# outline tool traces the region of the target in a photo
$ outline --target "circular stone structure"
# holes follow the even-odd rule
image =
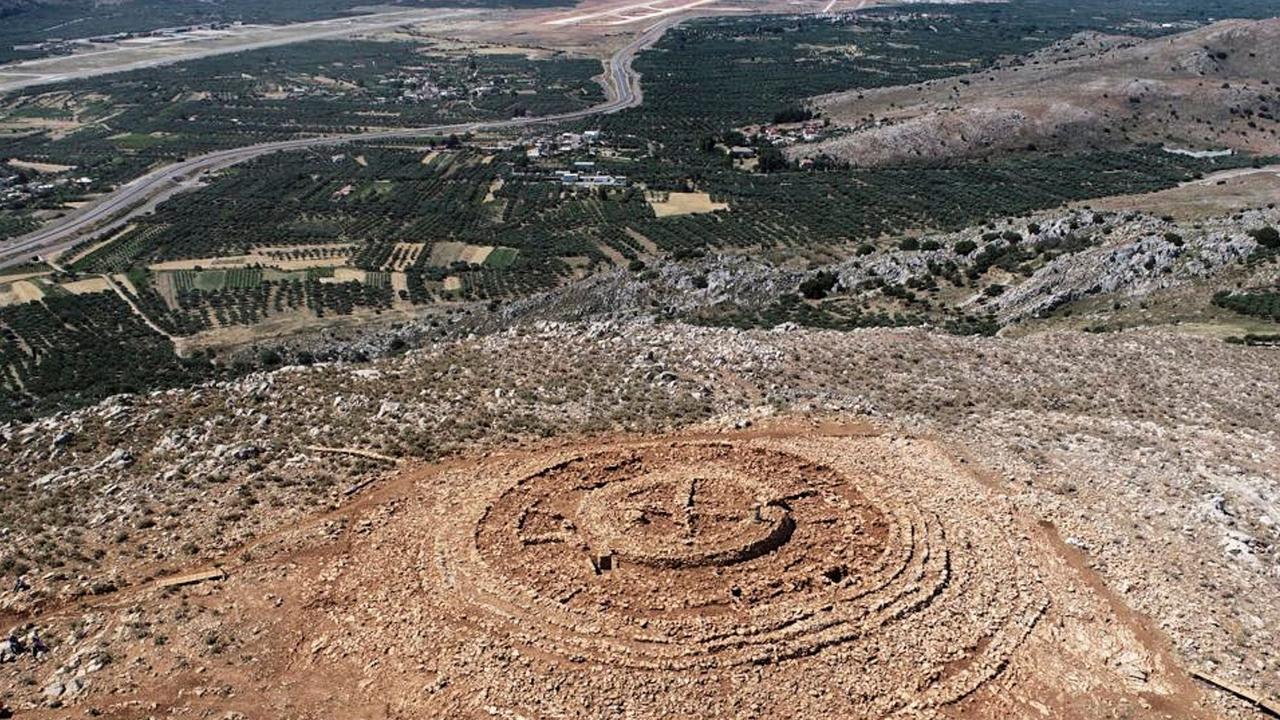
[[[576,508],[569,509],[578,520],[578,540],[599,557],[609,559],[608,570],[615,570],[616,560],[652,568],[673,569],[733,565],[777,550],[790,539],[795,527],[792,509],[763,484],[753,481],[721,463],[704,465],[668,465],[635,477],[625,476],[584,491]],[[542,538],[521,534],[523,543],[535,544]],[[520,526],[534,513],[548,511],[529,508]],[[565,521],[563,515],[556,511],[552,522]],[[559,504],[546,497],[539,505]]]
[[[404,707],[467,716],[553,717],[579,714],[607,717],[763,717],[784,712],[834,712],[836,717],[925,716],[965,700],[1006,670],[1048,608],[1048,594],[1031,542],[1010,507],[927,443],[874,437],[663,441],[571,448],[491,460],[435,478],[385,526],[361,562],[336,574],[343,611],[335,617],[356,648],[388,641],[391,655],[419,670],[428,689]]]

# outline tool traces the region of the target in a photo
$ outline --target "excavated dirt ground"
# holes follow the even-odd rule
[[[259,540],[235,554],[227,579],[179,589],[136,588],[45,615],[45,627],[74,619],[78,634],[112,636],[130,632],[156,637],[151,650],[97,668],[94,683],[112,693],[93,706],[104,717],[332,717],[373,718],[733,717],[1208,718],[1200,692],[1168,656],[1166,640],[1113,596],[1051,527],[1023,517],[978,464],[934,440],[792,419],[755,431],[577,440],[411,468],[376,484],[362,500]],[[57,708],[30,712],[30,717],[62,717]]]

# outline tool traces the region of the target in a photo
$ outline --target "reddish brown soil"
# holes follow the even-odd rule
[[[1052,529],[1023,518],[971,459],[957,459],[937,441],[875,434],[867,428],[803,423],[743,433],[596,439],[409,469],[389,478],[346,507],[255,542],[238,554],[226,580],[175,590],[138,588],[44,614],[38,621],[56,633],[77,622],[89,633],[148,633],[94,675],[90,691],[73,703],[118,718],[146,716],[345,717],[799,717],[1203,718],[1198,690],[1169,659],[1165,640],[1123,604]],[[29,717],[64,717],[69,709],[33,710]]]

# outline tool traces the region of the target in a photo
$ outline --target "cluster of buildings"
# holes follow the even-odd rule
[[[525,155],[530,161],[540,161],[569,154],[604,157],[610,156],[611,150],[603,144],[601,130],[587,130],[580,132],[566,132],[524,140],[520,143],[525,149]],[[574,160],[566,167],[561,167],[551,170],[551,178],[566,187],[625,187],[630,183],[625,175],[614,175],[602,172],[594,160]],[[560,166],[564,160],[557,160],[550,165]],[[540,172],[533,175],[545,178]]]
[[[433,100],[449,99],[457,95],[454,90],[441,87],[426,76],[412,76],[394,80],[401,85],[400,101],[412,103]],[[390,82],[385,78],[382,82]]]
[[[827,133],[827,128],[823,119],[816,119],[797,123],[757,125],[743,128],[742,133],[748,137],[754,137],[768,144],[779,147],[802,143],[813,142],[823,138]]]
[[[531,159],[537,159],[586,150],[591,153],[595,146],[599,144],[601,139],[601,130],[588,130],[580,133],[570,132],[565,132],[555,135],[535,138],[530,144],[526,152],[527,157]]]
[[[380,79],[379,84],[399,86],[401,90],[398,101],[410,103],[428,101],[462,99],[469,96],[473,98],[483,97],[499,90],[497,83],[489,81],[474,85],[469,85],[465,82],[457,83],[457,87],[444,86],[435,81],[431,73],[408,72]]]
[[[488,81],[473,85],[463,82],[440,81],[440,77],[430,72],[400,72],[393,75],[378,78],[377,84],[385,89],[362,99],[371,105],[404,104],[414,104],[426,102],[455,101],[486,96],[500,90],[497,84]],[[306,97],[345,97],[348,91],[337,83],[330,85],[315,83],[294,83],[280,85],[280,90],[287,99]],[[351,68],[357,69],[365,66],[352,63]]]
[[[0,203],[18,205],[34,199],[53,195],[61,189],[68,188],[78,193],[83,191],[93,184],[93,180],[87,177],[71,178],[61,178],[49,180],[28,180],[21,175],[4,173],[0,177]]]
[[[534,79],[517,74],[485,75],[483,78],[473,63],[466,71],[459,74],[449,60],[441,67],[428,64],[425,68],[414,68],[380,79],[379,84],[396,86],[400,88],[399,102],[476,99],[496,94],[511,93],[518,95],[536,95],[538,91]]]
[[[571,186],[604,187],[623,187],[627,185],[627,180],[626,176],[599,173],[594,162],[586,161],[573,162],[572,170],[562,170],[556,173],[556,178],[562,185]]]

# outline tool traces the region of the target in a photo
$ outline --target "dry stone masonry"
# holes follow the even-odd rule
[[[364,542],[322,572],[324,589],[312,600],[340,630],[338,656],[362,658],[373,648],[386,648],[384,662],[417,668],[425,687],[401,697],[400,713],[557,717],[588,709],[591,717],[774,717],[791,712],[852,718],[934,717],[961,704],[978,717],[1004,717],[1019,704],[1019,694],[987,687],[1012,682],[1038,662],[1042,642],[1071,621],[1051,611],[1056,594],[1070,592],[1066,605],[1115,622],[1017,514],[1013,506],[927,442],[888,437],[773,437],[765,434],[719,438],[687,437],[563,448],[493,459],[422,482],[419,495],[369,532]],[[1139,671],[1123,675],[1093,646],[1082,647],[1072,688],[1046,676],[1034,681],[1074,695],[1089,686],[1172,693],[1134,634],[1107,629]]]

